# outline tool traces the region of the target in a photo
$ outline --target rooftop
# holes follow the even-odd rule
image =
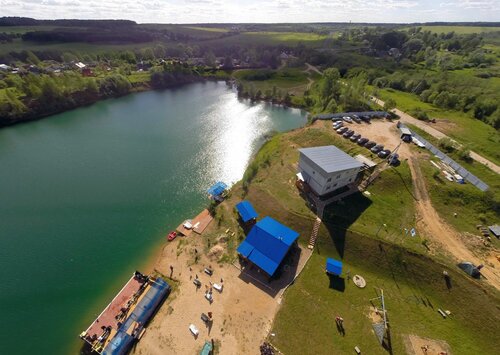
[[[246,223],[247,222],[252,219],[254,219],[258,217],[257,213],[250,202],[245,200],[236,205],[236,209],[237,209],[241,217],[242,221]]]
[[[322,147],[303,148],[299,149],[300,153],[307,157],[327,173],[329,173],[362,167],[363,164],[338,148],[334,146],[320,146]]]
[[[219,196],[227,189],[227,185],[224,183],[220,181],[218,182],[217,182],[212,186],[208,189],[208,193],[213,196]]]
[[[248,259],[271,276],[275,273],[291,246],[297,239],[300,234],[283,225],[270,217],[265,217],[256,224],[252,229],[245,240],[240,244],[237,250],[240,254]]]

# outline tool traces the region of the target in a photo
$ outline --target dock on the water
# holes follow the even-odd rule
[[[144,275],[139,272],[136,272],[104,310],[88,328],[88,329],[80,334],[80,338],[89,344],[92,351],[101,354],[114,354],[119,355],[126,354],[135,341],[141,337],[145,329],[144,326],[153,315],[155,311],[165,297],[167,297],[170,291],[170,287],[167,282],[160,278],[154,278]]]
[[[185,236],[190,236],[192,232],[199,234],[203,233],[203,232],[208,226],[212,222],[213,218],[207,209],[205,209],[191,221],[192,228],[188,229],[184,227],[185,222],[181,223],[177,228],[176,231],[181,234]]]

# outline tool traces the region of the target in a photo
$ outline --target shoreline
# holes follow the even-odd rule
[[[234,90],[234,79],[225,79],[221,78],[200,76],[186,82],[170,85],[160,88],[155,88],[150,85],[150,82],[138,83],[140,84],[132,88],[129,92],[120,95],[106,96],[95,95],[79,103],[75,103],[67,108],[63,108],[49,112],[45,112],[40,114],[32,114],[33,111],[28,111],[23,118],[14,121],[6,122],[1,122],[1,116],[0,119],[0,129],[14,126],[19,124],[23,124],[41,120],[50,116],[56,115],[75,110],[79,108],[88,107],[100,102],[111,99],[116,99],[143,92],[158,91],[179,88],[190,84],[213,81],[217,82],[222,81],[226,82],[232,81],[232,87]],[[236,90],[236,94],[239,99],[249,100],[251,104],[260,102],[284,108],[294,108],[302,110],[307,113],[306,117],[309,117],[310,113],[307,108],[302,106],[291,103],[289,105],[285,105],[283,101],[269,100],[264,98],[254,99],[251,98],[247,95],[239,95]]]
[[[28,111],[23,117],[13,121],[7,122],[0,122],[0,129],[13,126],[20,124],[33,122],[55,115],[71,111],[79,108],[88,107],[94,104],[110,99],[115,99],[142,92],[157,91],[172,89],[199,82],[218,81],[223,81],[223,79],[211,77],[198,76],[190,79],[189,81],[166,86],[161,88],[153,88],[149,82],[140,83],[136,86],[133,86],[129,92],[119,95],[106,96],[94,95],[92,97],[84,99],[82,102],[73,104],[66,108],[62,108],[54,111],[37,114],[32,110]]]
[[[76,322],[75,330],[78,332],[85,328],[88,322],[93,319],[112,298],[115,293],[119,290],[123,283],[122,281],[128,278],[133,271],[138,270],[145,274],[150,274],[156,271],[162,272],[160,266],[163,260],[162,257],[164,251],[170,247],[170,243],[163,239],[167,234],[161,235],[142,252],[138,262],[130,264],[112,277],[114,281],[108,284],[106,288],[100,290],[89,308]],[[194,208],[192,213],[172,222],[171,229],[175,228],[182,220],[196,216],[202,210],[207,207],[208,200],[204,200],[200,205]],[[69,353],[73,353],[80,350],[81,346],[80,339],[76,336],[67,348]],[[260,147],[251,155],[250,159],[254,159],[255,155],[259,152]],[[280,108],[284,108],[266,101],[262,104],[269,104]],[[205,80],[208,81],[218,81],[222,87],[222,80]],[[234,183],[237,184],[242,181],[242,176]],[[250,105],[250,100],[242,99],[248,105]],[[302,127],[308,125],[305,119],[302,124]],[[256,101],[251,104],[261,104]],[[173,88],[166,88],[167,91]],[[232,92],[236,97],[236,92]],[[226,89],[230,89],[229,85]]]

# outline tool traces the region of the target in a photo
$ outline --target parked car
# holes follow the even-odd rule
[[[376,142],[372,141],[368,141],[368,142],[364,144],[364,148],[365,147],[369,149],[373,148],[376,144]]]
[[[350,139],[352,142],[356,142],[360,137],[361,139],[361,135],[359,134],[353,134],[350,138]]]
[[[348,129],[347,127],[342,127],[338,129],[335,131],[339,134],[342,134],[346,132]]]
[[[355,122],[359,124],[360,122],[361,124],[361,120],[360,117],[356,116],[358,115],[353,115],[352,118]]]
[[[378,144],[376,145],[370,149],[372,153],[377,153],[384,149],[384,146],[380,144]]]
[[[361,138],[358,139],[357,144],[361,146],[364,146],[369,140],[366,138],[361,137]]]
[[[344,139],[345,138],[348,138],[352,136],[354,133],[354,131],[353,130],[349,130],[347,131],[343,134]]]
[[[398,166],[400,164],[399,157],[399,156],[396,152],[388,157],[388,161],[390,165]]]
[[[334,122],[333,125],[334,128],[337,129],[343,126],[343,122],[341,121],[336,121],[338,122]]]
[[[349,123],[352,123],[353,122],[351,118],[349,116],[345,116],[344,115],[343,120]]]
[[[359,117],[362,118],[360,119],[367,123],[370,123],[370,119],[371,120],[369,116],[363,116]]]
[[[391,152],[390,150],[385,149],[383,150],[382,150],[377,154],[378,156],[379,157],[383,159],[387,158]]]

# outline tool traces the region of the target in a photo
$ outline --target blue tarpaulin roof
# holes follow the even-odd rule
[[[299,234],[291,229],[283,225],[270,217],[266,217],[256,223],[245,240],[241,243],[237,250],[242,255],[254,263],[271,276],[274,274],[293,243],[297,240]]]
[[[326,271],[329,273],[339,276],[342,272],[342,266],[343,266],[342,262],[331,258],[327,258],[326,265]]]
[[[208,193],[213,196],[218,196],[220,195],[227,189],[227,185],[224,183],[220,181],[218,182],[216,182],[213,186],[208,189]]]
[[[236,205],[236,209],[237,209],[240,215],[243,222],[247,222],[252,219],[257,218],[258,214],[257,213],[250,202],[245,200]]]

